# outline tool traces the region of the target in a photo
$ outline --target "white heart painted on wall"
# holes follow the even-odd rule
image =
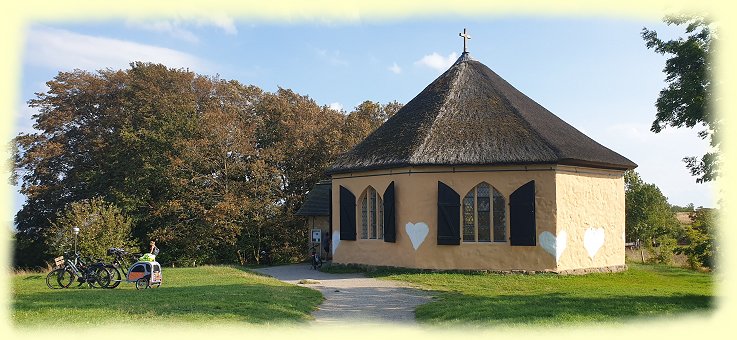
[[[557,264],[561,256],[567,245],[567,233],[565,230],[561,230],[558,234],[557,237],[553,234],[547,231],[542,232],[539,236],[540,242],[540,246],[547,252],[555,257]]]
[[[334,255],[337,248],[340,243],[340,233],[341,232],[337,231],[332,234],[332,254]]]
[[[597,228],[589,227],[586,231],[584,235],[584,246],[588,253],[590,258],[593,259],[596,254],[599,250],[604,244],[605,240],[605,233],[603,228]]]
[[[429,227],[423,222],[416,223],[408,223],[405,225],[405,229],[409,237],[411,242],[414,249],[417,250],[424,241],[429,232]]]

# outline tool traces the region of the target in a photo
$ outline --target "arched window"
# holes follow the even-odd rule
[[[361,205],[361,239],[383,239],[383,203],[381,198],[373,187],[369,186],[360,197]]]
[[[482,182],[467,193],[463,200],[463,224],[462,238],[464,242],[492,242],[492,233],[494,242],[506,242],[506,236],[505,201],[501,193],[487,183]]]

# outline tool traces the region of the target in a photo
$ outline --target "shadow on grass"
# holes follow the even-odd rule
[[[570,324],[590,322],[619,322],[645,317],[658,317],[699,311],[708,312],[713,306],[713,298],[705,295],[637,296],[579,297],[561,293],[530,295],[506,295],[490,297],[486,296],[466,295],[455,292],[441,294],[438,300],[421,306],[417,309],[416,314],[419,321],[427,323],[444,323],[498,325],[508,325],[543,324],[547,325]]]
[[[255,284],[226,284],[218,285],[153,288],[144,290],[122,289],[71,289],[27,293],[16,296],[12,303],[13,312],[17,314],[27,313],[32,314],[41,311],[65,311],[53,315],[54,320],[61,322],[86,323],[93,317],[94,323],[121,322],[156,319],[166,321],[217,322],[242,322],[258,324],[271,323],[288,323],[303,322],[310,319],[310,314],[323,299],[319,292],[292,286],[270,286]],[[38,321],[26,320],[28,325],[35,325]],[[26,323],[22,320],[15,320],[21,325]]]

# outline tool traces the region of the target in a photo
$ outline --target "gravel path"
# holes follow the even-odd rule
[[[407,283],[397,281],[368,278],[361,274],[331,274],[312,270],[309,264],[297,264],[254,269],[254,271],[267,275],[288,283],[300,285],[318,290],[323,294],[325,300],[312,315],[318,324],[328,324],[343,325],[347,323],[373,324],[392,323],[407,325],[416,324],[414,313],[415,306],[431,301],[432,293],[413,288]],[[310,284],[298,284],[302,280],[316,280]]]

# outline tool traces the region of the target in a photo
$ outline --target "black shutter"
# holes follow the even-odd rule
[[[460,196],[451,188],[438,180],[438,192],[437,243],[439,245],[460,245]]]
[[[340,240],[356,240],[356,200],[354,195],[349,190],[340,185]]]
[[[395,200],[395,195],[394,182],[392,181],[387,188],[384,193],[383,197],[384,219],[383,223],[384,227],[384,241],[394,243],[396,242],[396,223]]]
[[[332,186],[331,184],[328,188],[328,192],[329,210],[329,221],[328,225],[331,238],[330,242],[332,242],[332,235],[334,234],[333,227],[333,218],[332,220],[333,215],[332,194]]]
[[[516,189],[510,196],[510,244],[513,246],[536,246],[536,241],[535,203],[535,184],[533,180]]]

